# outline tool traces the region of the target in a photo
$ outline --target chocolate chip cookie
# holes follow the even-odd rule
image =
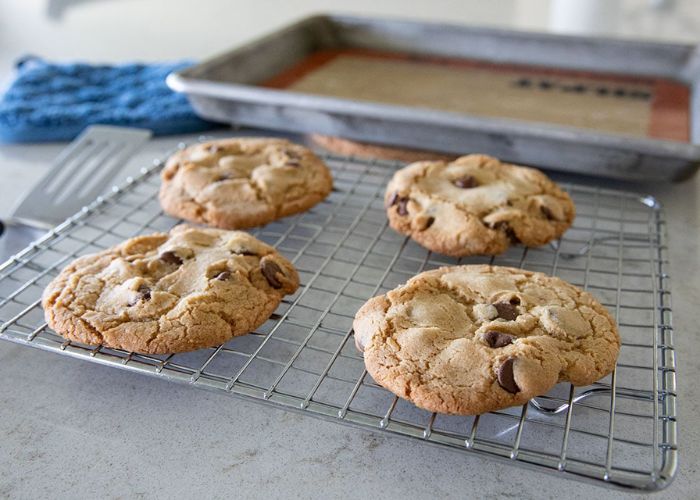
[[[550,390],[556,383],[566,381],[578,386],[590,384],[613,371],[619,353],[620,341],[615,322],[606,309],[591,295],[558,278],[515,268],[480,265],[443,267],[422,273],[387,294],[371,298],[357,313],[353,323],[356,346],[363,352],[366,369],[376,382],[398,395],[429,411],[464,415],[479,414],[523,403]]]
[[[503,252],[512,244],[519,242],[528,246],[539,246],[559,237],[570,227],[575,215],[574,205],[569,195],[560,188],[539,170],[503,163],[492,157],[481,155],[467,155],[450,162],[440,161],[417,162],[397,171],[388,185],[384,198],[391,227],[400,233],[408,235],[429,250],[456,257],[480,254],[494,255]]]
[[[181,225],[167,233],[159,233],[132,238],[119,245],[99,253],[80,257],[63,269],[44,291],[42,301],[48,325],[65,338],[82,343],[153,354],[182,352],[221,344],[236,336],[249,332],[266,321],[286,294],[294,293],[300,281],[293,265],[272,248],[244,232],[197,228]]]
[[[328,168],[321,159],[308,149],[283,139],[265,138],[236,138],[206,142],[191,146],[173,155],[168,161],[161,175],[162,182],[159,197],[163,210],[171,216],[226,229],[238,229],[262,225],[282,217],[305,211],[324,199],[332,191],[332,178]]]

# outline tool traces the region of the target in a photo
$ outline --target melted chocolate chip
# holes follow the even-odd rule
[[[282,288],[282,282],[278,279],[277,274],[283,274],[281,269],[276,263],[271,260],[266,260],[261,263],[261,271],[263,275],[271,286],[277,289]]]
[[[520,243],[520,239],[516,236],[515,232],[511,227],[507,227],[506,231],[506,235],[509,239],[512,244],[516,244]]]
[[[548,207],[544,205],[540,207],[540,210],[545,217],[549,220],[554,220],[554,215],[552,211]]]
[[[214,279],[215,279],[219,281],[225,281],[231,278],[231,273],[228,271],[223,271],[216,275]]]
[[[391,196],[387,202],[386,207],[388,208],[395,205],[398,205],[397,209],[397,213],[403,216],[408,215],[407,204],[410,198],[406,197],[400,197],[399,192],[394,192]]]
[[[453,184],[457,187],[464,189],[467,189],[477,187],[478,185],[476,178],[470,175],[466,175],[453,181]]]
[[[399,199],[399,194],[398,192],[394,192],[391,196],[387,202],[387,207],[390,207],[396,204]]]
[[[515,394],[521,391],[514,379],[514,366],[515,358],[508,358],[498,369],[497,377],[499,385],[508,392],[514,394]]]
[[[148,286],[144,285],[141,285],[138,290],[139,293],[141,297],[145,300],[150,300],[151,298],[151,290]]]
[[[511,344],[515,338],[514,336],[507,334],[499,332],[493,331],[489,331],[484,334],[483,338],[486,342],[491,348],[501,348]]]
[[[397,213],[400,215],[405,216],[409,213],[407,208],[407,204],[409,200],[408,198],[400,198],[398,202]]]
[[[167,251],[159,255],[159,259],[167,264],[181,265],[183,261],[175,252],[171,251]]]
[[[135,297],[127,303],[130,307],[142,300],[147,301],[151,299],[151,289],[147,286],[142,284],[138,289]]]
[[[435,221],[435,217],[429,216],[431,217],[428,217],[422,230],[425,230],[432,226]]]
[[[510,304],[515,306],[516,305],[520,305],[521,303],[520,297],[514,296],[509,301]]]
[[[493,304],[496,309],[498,313],[498,317],[504,319],[508,321],[512,321],[516,319],[519,314],[516,306],[508,302],[498,302]]]
[[[506,235],[509,239],[512,244],[518,244],[520,241],[516,235],[514,231],[507,222],[502,221],[493,225],[492,228],[498,230],[504,230]]]

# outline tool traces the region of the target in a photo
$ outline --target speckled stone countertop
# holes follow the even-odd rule
[[[0,344],[0,498],[131,498],[135,497],[286,498],[441,498],[446,497],[475,498],[613,498],[629,494],[518,467],[497,461],[451,452],[416,442],[356,429],[214,393],[4,342]],[[697,498],[700,493],[700,348],[697,311],[700,299],[700,176],[683,183],[668,185],[630,185],[626,188],[653,194],[664,204],[668,223],[670,268],[678,366],[680,469],[673,484],[662,495],[677,498]],[[63,145],[0,146],[0,217],[6,216],[14,203],[42,175]],[[181,138],[156,139],[124,168],[123,177],[171,149]]]

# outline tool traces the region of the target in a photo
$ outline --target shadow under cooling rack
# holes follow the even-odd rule
[[[676,468],[675,354],[673,347],[665,230],[661,209],[654,199],[624,192],[566,185],[578,208],[574,226],[555,244],[538,248],[514,247],[501,256],[452,259],[429,252],[388,228],[383,203],[384,187],[399,163],[363,160],[325,155],[334,176],[335,189],[327,199],[309,211],[251,231],[256,237],[277,247],[298,268],[303,286],[284,300],[270,319],[256,331],[214,348],[167,356],[150,356],[68,342],[46,327],[40,303],[41,291],[63,266],[79,255],[99,251],[139,234],[170,229],[177,221],[163,214],[157,200],[161,162],[145,169],[0,266],[0,338],[78,358],[237,395],[372,430],[396,434],[464,452],[474,452],[572,477],[633,489],[657,490],[670,483]],[[401,400],[373,382],[353,344],[351,324],[356,310],[371,296],[388,291],[423,270],[461,263],[486,263],[515,266],[556,275],[593,293],[617,319],[623,344],[615,373],[586,388],[560,384],[549,393],[523,406],[473,417],[432,414]]]

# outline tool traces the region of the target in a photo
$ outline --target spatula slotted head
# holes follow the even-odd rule
[[[90,203],[101,193],[115,175],[133,155],[152,135],[149,130],[98,125],[89,127],[59,154],[50,170],[18,205],[10,218],[50,227],[58,224]]]

